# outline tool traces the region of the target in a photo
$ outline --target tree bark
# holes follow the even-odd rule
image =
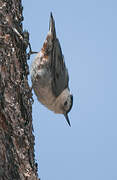
[[[22,21],[23,21],[21,0],[0,0],[0,180],[38,180],[37,173],[37,166],[35,162],[34,149],[34,137],[32,131],[33,131],[32,122],[32,96],[31,89],[28,84],[28,80],[27,77],[29,73],[29,69],[27,63],[27,59],[26,50],[27,46],[23,38]]]

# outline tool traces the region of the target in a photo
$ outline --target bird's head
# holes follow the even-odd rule
[[[70,127],[71,125],[69,119],[68,114],[70,111],[73,105],[73,95],[69,95],[65,101],[63,103],[63,108],[64,112],[63,110],[64,114],[64,115]]]
[[[69,88],[66,89],[58,96],[55,107],[56,109],[55,108],[55,113],[59,113],[64,115],[66,119],[68,124],[69,124],[70,127],[71,125],[69,119],[68,114],[70,111],[72,107],[73,103],[73,95],[71,95],[68,89]]]

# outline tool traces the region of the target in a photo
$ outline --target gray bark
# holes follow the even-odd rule
[[[29,73],[29,69],[27,64],[26,51],[26,45],[22,38],[15,30],[22,34],[22,22],[23,18],[22,13],[22,7],[21,0],[0,0],[0,180],[38,180],[37,173],[37,166],[35,162],[34,149],[34,137],[32,131],[33,131],[32,122],[32,95],[31,90],[29,86],[27,77]]]

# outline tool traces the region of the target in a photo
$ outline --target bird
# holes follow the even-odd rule
[[[69,85],[69,76],[68,71],[65,64],[64,55],[63,57],[61,46],[58,38],[57,38],[55,26],[55,21],[51,12],[50,14],[49,29],[47,36],[40,51],[36,56],[32,63],[30,73],[31,75],[32,87],[37,97],[38,101],[50,110],[58,114],[63,114],[69,126],[71,126],[70,121],[68,115],[72,107],[73,103],[73,96],[70,92]]]

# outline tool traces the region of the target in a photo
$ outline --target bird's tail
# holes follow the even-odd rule
[[[54,39],[56,36],[55,22],[51,11],[50,16],[49,29],[49,31],[53,36]]]

